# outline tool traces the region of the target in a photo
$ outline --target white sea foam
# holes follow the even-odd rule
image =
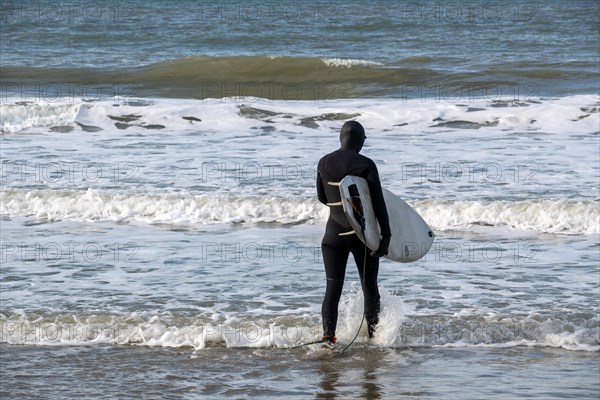
[[[170,194],[116,194],[91,189],[81,192],[44,190],[30,192],[13,190],[0,192],[0,212],[4,215],[12,215],[33,216],[50,220],[117,221],[130,220],[151,223],[224,223],[255,222],[269,222],[292,223],[326,218],[327,210],[318,202],[299,199],[290,199],[271,197],[248,197]]]
[[[444,99],[435,98],[399,99],[368,99],[308,101],[274,101],[251,96],[208,100],[158,99],[125,102],[121,104],[111,101],[102,101],[87,103],[79,99],[67,99],[50,103],[41,101],[21,104],[16,100],[5,102],[1,107],[0,126],[3,133],[30,132],[47,132],[47,128],[54,126],[72,125],[77,132],[85,129],[74,122],[114,131],[117,120],[109,117],[136,116],[135,120],[127,122],[133,127],[163,125],[167,130],[188,131],[206,130],[227,135],[255,125],[260,115],[245,115],[238,110],[240,105],[255,107],[276,115],[268,115],[269,124],[275,123],[279,129],[300,132],[306,131],[302,119],[337,113],[358,114],[361,122],[371,130],[403,132],[417,133],[456,130],[452,123],[467,122],[473,124],[467,129],[491,132],[504,132],[508,130],[562,134],[587,134],[597,132],[600,121],[600,114],[597,110],[598,96],[590,95],[578,95],[552,99],[533,99],[529,102],[520,102],[510,98]],[[340,66],[363,65],[361,60],[334,60],[326,61]],[[339,125],[338,119],[319,118],[318,125],[326,127]],[[197,120],[183,119],[194,116]]]
[[[7,133],[17,132],[33,128],[57,126],[67,126],[73,124],[82,104],[77,102],[69,103],[48,103],[40,102],[42,103],[6,104],[0,105],[0,132]]]
[[[85,191],[39,190],[0,190],[0,214],[12,217],[20,216],[33,217],[55,221],[66,220],[89,221],[137,221],[146,223],[201,224],[214,223],[256,223],[260,222],[289,223],[324,221],[328,215],[328,209],[313,198],[285,197],[271,197],[172,193],[145,194],[141,193],[116,193],[94,189]],[[593,200],[535,200],[513,201],[443,201],[430,199],[412,202],[412,204],[434,230],[465,229],[474,226],[496,226],[543,232],[571,234],[592,234],[600,232],[600,202]]]
[[[257,348],[278,347],[287,348],[316,340],[320,337],[320,324],[318,316],[300,316],[285,322],[280,319],[267,319],[230,316],[218,322],[196,318],[153,315],[145,318],[135,313],[127,316],[91,315],[83,317],[69,314],[44,317],[22,313],[9,317],[0,313],[1,343],[24,345],[75,346],[102,344],[159,347],[189,348],[199,351],[212,346]],[[586,321],[574,320],[536,322],[531,320],[503,319],[484,321],[479,317],[460,319],[432,316],[431,320],[413,320],[404,316],[398,307],[401,301],[383,292],[380,320],[375,339],[367,341],[365,323],[356,341],[357,346],[368,344],[391,348],[414,347],[486,347],[507,348],[519,346],[533,346],[561,348],[574,351],[600,352],[600,329],[575,325],[579,322],[585,325]],[[349,343],[357,332],[362,316],[361,308],[362,296],[361,292],[354,292],[343,299],[346,306],[340,316],[337,336],[341,343]]]
[[[560,200],[495,201],[491,202],[467,201],[448,201],[426,200],[415,203],[416,209],[431,226],[441,230],[454,229],[463,229],[472,225],[495,226],[504,226],[518,229],[554,233],[581,234],[579,233],[592,234],[600,232],[600,202],[591,200],[582,201]]]
[[[353,59],[331,58],[326,58],[321,60],[328,66],[337,67],[341,67],[350,68],[354,66],[383,66],[382,63],[366,60],[358,59]]]

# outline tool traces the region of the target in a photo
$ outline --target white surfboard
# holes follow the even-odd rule
[[[383,194],[387,209],[392,236],[386,258],[400,262],[413,262],[424,256],[432,246],[435,236],[432,230],[419,214],[405,202],[387,189],[383,188]],[[374,251],[378,249],[381,238],[380,228],[373,210],[370,193],[367,181],[360,177],[348,175],[339,183],[339,187],[344,211],[352,227],[362,242],[366,244],[368,248]],[[355,209],[360,203],[362,206],[364,218],[364,235],[359,215]]]

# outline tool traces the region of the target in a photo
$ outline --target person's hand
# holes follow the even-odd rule
[[[376,257],[380,257],[384,256],[388,254],[388,249],[390,242],[391,236],[383,236],[381,240],[378,250],[371,253],[371,256]]]

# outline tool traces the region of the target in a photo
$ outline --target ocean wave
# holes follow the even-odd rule
[[[385,63],[371,60],[309,57],[237,56],[222,57],[192,56],[124,69],[102,68],[86,68],[26,67],[4,66],[1,82],[4,95],[18,94],[25,90],[31,99],[38,92],[43,94],[93,96],[99,93],[116,93],[120,96],[150,96],[197,99],[250,96],[272,99],[297,100],[314,100],[369,97],[388,97],[419,98],[425,93],[449,93],[455,98],[458,90],[469,98],[494,95],[500,89],[506,95],[525,94],[521,97],[541,95],[544,90],[560,89],[566,76],[574,74],[568,65],[536,64],[511,65],[510,69],[492,65],[477,71],[461,71],[454,68],[444,68],[445,60],[411,57]],[[594,93],[595,70],[590,63],[590,72],[577,72],[578,78],[590,84],[582,93]]]
[[[0,213],[9,216],[27,216],[45,219],[50,221],[65,220],[98,221],[136,221],[148,223],[194,224],[259,222],[276,223],[297,223],[326,217],[326,210],[318,202],[292,198],[264,197],[245,197],[178,194],[146,194],[110,193],[89,189],[85,191],[64,191],[46,190],[32,191],[10,190],[0,192]]]
[[[258,120],[270,129],[294,130],[298,127],[315,129],[325,126],[332,121],[337,124],[341,121],[360,117],[372,129],[387,132],[408,129],[412,132],[420,132],[458,130],[481,130],[503,132],[509,131],[588,135],[598,132],[599,115],[598,96],[590,95],[581,95],[552,99],[531,99],[527,101],[516,101],[510,98],[495,100],[474,100],[461,104],[434,102],[425,106],[421,100],[340,100],[333,102],[296,102],[274,101],[245,97],[230,102],[223,100],[145,99],[134,98],[116,102],[108,99],[101,101],[91,101],[79,98],[50,101],[18,101],[17,97],[11,102],[0,104],[0,132],[6,133],[29,132],[81,132],[116,131],[130,129],[163,129],[177,131],[194,131],[210,129],[211,132],[228,134],[243,127],[256,127]]]
[[[167,313],[159,315],[132,313],[128,315],[95,314],[79,315],[74,314],[46,315],[20,312],[0,314],[1,342],[13,345],[77,346],[86,345],[130,345],[135,346],[189,348],[199,351],[215,346],[231,348],[266,348],[271,347],[288,348],[319,339],[321,331],[319,316],[310,314],[269,317],[232,316],[215,318],[178,316]],[[386,348],[423,347],[486,347],[507,348],[520,346],[562,348],[573,351],[600,352],[600,329],[597,325],[597,317],[591,315],[574,318],[550,318],[537,315],[529,316],[476,316],[464,317],[442,316],[409,316],[397,315],[391,318],[383,312],[375,339],[366,343],[366,329],[356,342],[355,346],[373,345]],[[341,342],[350,342],[361,319],[355,318],[348,322],[343,314],[340,319],[338,338]]]
[[[441,230],[464,229],[473,226],[503,226],[516,229],[553,233],[578,234],[597,234],[600,230],[600,202],[592,200],[557,200],[538,199],[534,200],[508,201],[493,201],[489,202],[477,201],[450,201],[426,200],[415,203],[415,208],[431,226]]]
[[[0,214],[9,217],[31,217],[52,221],[67,220],[90,221],[136,221],[146,223],[195,224],[236,223],[280,223],[284,224],[325,221],[329,210],[315,199],[276,197],[270,197],[173,193],[144,194],[140,193],[117,193],[89,189],[85,191],[40,190],[0,190]],[[462,200],[450,201],[429,199],[410,202],[434,230],[467,230],[474,226],[506,227],[514,229],[566,234],[597,234],[600,230],[600,202],[593,200],[552,200],[546,199],[511,201],[484,201]]]
[[[195,56],[166,61],[122,70],[83,68],[65,68],[3,67],[2,89],[10,95],[13,90],[17,95],[23,87],[44,92],[41,84],[52,83],[45,91],[48,96],[58,92],[80,94],[84,91],[92,98],[99,93],[105,94],[118,92],[122,96],[151,96],[199,99],[250,96],[269,99],[298,100],[333,99],[349,97],[359,97],[369,92],[374,94],[369,85],[385,86],[394,85],[412,80],[423,80],[439,75],[426,69],[392,69],[382,68],[380,63],[365,60],[337,59],[323,59],[316,57],[278,57],[244,56],[218,57]],[[30,98],[35,97],[35,93],[29,93]]]
[[[44,103],[14,104],[4,104],[0,105],[0,132],[16,132],[31,128],[40,127],[67,126],[73,123],[80,109],[81,103],[67,103],[52,104]]]

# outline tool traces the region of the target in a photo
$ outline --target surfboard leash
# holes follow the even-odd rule
[[[323,343],[324,343],[324,340],[322,339],[314,341],[304,343],[287,348],[290,349],[294,349],[310,345],[314,344]]]
[[[361,322],[357,331],[351,342],[342,349],[341,352],[343,352],[351,346],[354,342],[358,336],[365,320],[366,316],[366,309],[363,304],[363,314],[361,320]],[[367,259],[367,253],[368,249],[366,244],[365,243],[364,255],[363,266],[363,270],[361,280],[361,286],[362,286],[365,278]],[[364,236],[364,228],[363,230],[363,238]],[[363,295],[364,297],[364,292]]]

